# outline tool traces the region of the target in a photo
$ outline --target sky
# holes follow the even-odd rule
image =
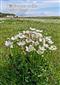
[[[13,13],[19,16],[60,16],[60,0],[0,0],[0,12],[9,13]]]

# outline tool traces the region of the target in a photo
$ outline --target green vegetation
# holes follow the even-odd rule
[[[0,21],[1,22],[0,25],[0,85],[60,85],[60,23],[50,23],[52,22],[48,23],[44,23],[39,21],[38,22],[34,21],[24,20],[25,21],[21,20],[4,20],[4,22]],[[55,51],[46,51],[43,56],[36,54],[38,53],[32,52],[28,54],[23,54],[25,53],[21,51],[20,48],[16,47],[12,49],[5,47],[4,43],[6,39],[11,37],[16,34],[24,30],[28,30],[29,27],[33,27],[34,29],[34,27],[38,29],[42,29],[44,30],[44,34],[47,35],[53,36],[52,37],[53,41],[54,41],[56,46],[57,46],[58,49]]]
[[[6,17],[7,15],[10,16],[15,16],[15,14],[4,13],[0,13],[0,17]]]
[[[42,16],[44,17],[40,16],[42,17],[38,16],[40,17],[19,17],[22,18],[26,19],[24,18],[33,19],[31,18],[36,19],[60,19],[60,17],[56,16],[48,16],[50,17]]]

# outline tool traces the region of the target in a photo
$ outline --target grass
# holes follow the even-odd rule
[[[38,21],[39,22],[33,21],[26,20],[28,21],[24,20],[15,20],[11,19],[13,20],[4,20],[4,22],[2,23],[0,23],[0,66],[0,71],[3,71],[3,69],[1,69],[1,68],[5,68],[6,67],[7,69],[7,64],[8,66],[7,61],[9,61],[9,60],[8,56],[11,50],[10,49],[5,47],[4,44],[5,40],[10,37],[20,32],[21,31],[29,29],[29,27],[34,27],[38,29],[43,29],[45,34],[45,35],[49,35],[52,36],[53,41],[54,41],[56,46],[57,46],[58,49],[56,51],[50,52],[45,52],[44,56],[46,59],[50,64],[50,68],[53,68],[51,69],[54,74],[54,76],[59,82],[59,84],[56,85],[60,85],[60,27],[60,23],[51,23],[53,22],[47,23],[49,22],[46,23]],[[20,85],[20,84],[9,84],[12,85]],[[0,84],[3,85],[9,85],[7,84]],[[47,85],[52,85],[50,84],[46,84]],[[21,85],[25,85],[26,84],[22,84]],[[45,84],[40,84],[43,85],[45,85]],[[38,62],[39,62],[39,61],[37,58]],[[51,84],[53,85],[55,85],[55,84]],[[1,76],[1,72],[0,73]],[[27,85],[29,85],[28,83]],[[33,85],[35,85],[34,83]],[[39,85],[41,85],[39,84],[37,84]],[[2,75],[3,77],[3,74]]]

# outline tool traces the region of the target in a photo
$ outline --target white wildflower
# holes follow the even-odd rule
[[[26,39],[26,43],[31,43],[32,41],[32,39]]]
[[[49,50],[56,50],[58,48],[54,45],[53,45],[49,47]]]
[[[35,43],[32,39],[32,44],[34,44]]]
[[[37,51],[38,54],[43,54],[46,49],[43,47],[39,46],[39,49]]]
[[[11,40],[15,40],[17,38],[11,37]]]
[[[42,42],[42,38],[39,38],[39,42]]]
[[[37,29],[33,28],[30,27],[31,32],[32,31],[35,31]]]
[[[18,34],[13,37],[12,35],[11,40],[15,41],[14,40],[18,39],[19,35],[19,34]]]
[[[26,46],[26,52],[29,52],[29,48],[30,47]]]
[[[31,32],[28,30],[24,33],[29,34]]]
[[[13,48],[13,45],[11,44],[10,48]]]
[[[25,38],[25,35],[19,35],[20,40],[21,39]]]
[[[36,32],[43,32],[43,30],[36,30]]]
[[[18,38],[20,34],[16,34],[18,35],[15,35],[16,40]]]
[[[46,48],[49,48],[49,45],[47,44],[42,45]]]
[[[36,31],[32,31],[31,34],[37,34],[37,32]]]
[[[36,33],[36,38],[39,38],[43,37],[41,33]]]
[[[27,33],[25,32],[27,31],[23,31],[23,34]]]
[[[9,47],[10,46],[14,43],[10,41],[5,41],[5,46]]]
[[[36,49],[32,46],[34,45],[29,45],[29,51],[32,51]]]
[[[43,54],[44,52],[44,50],[37,49],[39,50],[35,51],[39,54]]]
[[[50,44],[51,44],[55,43],[51,40],[51,36],[47,36],[46,38],[45,36],[46,41]]]
[[[34,44],[35,46],[39,45],[39,42],[37,40]]]
[[[28,46],[26,46],[26,51],[28,52],[30,52],[36,49],[31,45]]]
[[[51,36],[46,36],[45,38],[46,40],[50,40],[51,38]]]
[[[39,46],[39,50],[45,51],[46,50],[43,46]]]
[[[50,44],[51,44],[55,43],[51,40],[48,40],[49,45]]]
[[[18,33],[15,37],[14,35],[15,40],[18,39],[19,35]]]
[[[17,45],[20,46],[24,46],[26,44],[25,41],[20,41],[22,42],[17,42]]]
[[[36,38],[35,34],[31,34],[32,39]]]

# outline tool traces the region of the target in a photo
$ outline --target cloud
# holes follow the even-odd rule
[[[52,15],[55,14],[53,15],[57,14],[58,15],[58,10],[57,13],[55,12],[55,8],[57,8],[57,11],[59,7],[60,9],[59,3],[60,5],[60,1],[58,0],[16,0],[18,1],[14,0],[2,0],[2,6],[0,8],[0,12],[2,9],[2,12],[5,12],[14,13],[19,15],[20,13],[21,16],[26,15],[24,16],[29,15],[50,15],[48,14]],[[54,6],[54,10],[53,8]],[[41,9],[42,9],[42,10],[41,11]],[[52,11],[52,9],[53,9],[53,10]]]
[[[3,2],[2,6],[3,10],[1,11],[5,10],[5,12],[10,12],[13,13],[11,12],[15,13],[19,13],[20,11],[21,14],[25,14],[26,11],[26,14],[28,10],[28,12],[33,10],[37,8],[37,1],[33,1],[32,3],[26,2],[28,3],[21,3],[23,4],[19,3],[10,3],[6,2],[6,3]]]
[[[58,5],[59,6],[60,5],[60,1],[56,0],[45,0],[40,3],[38,3],[38,7],[40,8],[51,7],[53,4],[53,6]]]

